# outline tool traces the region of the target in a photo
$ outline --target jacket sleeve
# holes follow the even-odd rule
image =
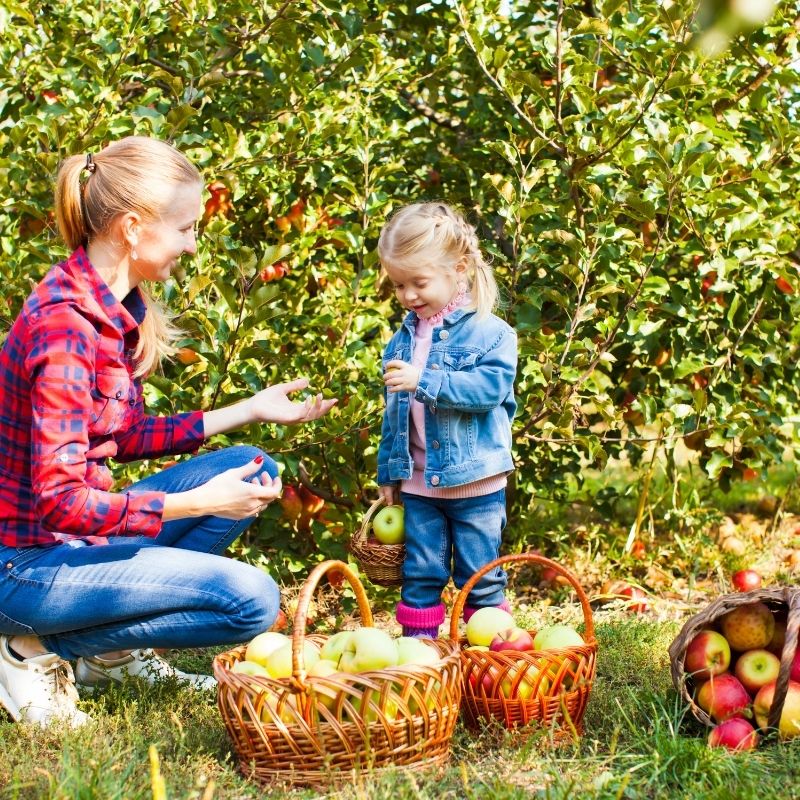
[[[91,324],[78,314],[63,312],[32,329],[32,344],[25,364],[31,379],[31,485],[37,515],[45,529],[80,536],[144,535],[154,537],[161,530],[164,499],[164,492],[114,493],[94,488],[87,482],[89,429],[93,408],[91,390],[95,373],[96,335]]]
[[[505,327],[484,354],[468,364],[469,368],[450,370],[424,368],[414,397],[432,409],[445,408],[467,413],[479,413],[488,411],[500,405],[513,391],[517,362],[517,337],[513,329]]]
[[[391,423],[386,403],[387,391],[384,387],[384,410],[382,424],[381,436],[378,449],[377,460],[377,481],[378,485],[393,485],[397,481],[392,481],[389,476],[389,459],[391,454],[392,444],[394,438],[396,434]]]

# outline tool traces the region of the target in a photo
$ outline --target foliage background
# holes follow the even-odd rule
[[[692,2],[606,2],[454,3],[206,0],[6,3],[0,9],[0,169],[7,188],[0,203],[0,269],[7,304],[0,321],[6,330],[31,287],[64,252],[52,226],[52,185],[59,159],[134,132],[171,139],[202,169],[210,188],[199,253],[163,290],[187,334],[179,359],[150,380],[147,397],[155,413],[228,404],[266,383],[303,375],[341,404],[327,420],[300,430],[250,429],[228,439],[260,444],[285,463],[284,484],[306,486],[305,511],[274,505],[241,542],[238,554],[286,572],[305,572],[310,560],[340,556],[375,491],[375,454],[381,414],[380,350],[402,313],[380,277],[374,250],[381,225],[394,208],[420,198],[443,198],[461,207],[478,228],[504,291],[503,315],[519,330],[521,356],[507,548],[540,547],[552,553],[567,544],[553,522],[553,508],[569,497],[590,501],[599,527],[614,516],[635,534],[696,526],[707,489],[764,476],[774,463],[792,466],[798,452],[798,137],[798,2],[782,2],[768,25],[737,36],[724,54],[710,59],[691,47],[696,9]],[[120,484],[154,467],[146,463],[117,470]],[[648,490],[655,472],[666,487],[656,499]],[[629,468],[624,483],[609,479],[618,463]]]

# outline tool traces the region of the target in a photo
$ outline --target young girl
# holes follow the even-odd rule
[[[459,589],[479,569],[498,557],[502,531],[506,521],[505,498],[506,477],[513,468],[511,453],[511,423],[516,407],[513,390],[517,359],[517,338],[514,330],[491,312],[497,302],[497,287],[491,269],[482,256],[474,228],[449,206],[435,201],[406,206],[392,217],[381,233],[378,250],[382,267],[393,284],[398,300],[410,312],[385,349],[383,360],[386,405],[378,457],[378,483],[386,503],[403,502],[405,512],[406,548],[401,596],[396,615],[405,635],[436,637],[446,612],[440,596],[451,576]],[[471,591],[464,614],[465,621],[480,607],[497,606],[508,609],[504,594],[506,575],[499,567],[482,578]]]
[[[75,682],[94,687],[134,674],[149,682],[168,675],[201,686],[213,685],[213,678],[179,673],[150,648],[195,647],[245,641],[270,626],[278,613],[279,593],[275,582],[259,568],[222,556],[227,547],[282,490],[275,462],[252,445],[231,447],[196,456],[116,491],[106,460],[128,461],[196,451],[209,436],[254,423],[296,423],[322,417],[335,401],[317,397],[294,403],[288,395],[307,386],[305,378],[271,386],[227,407],[158,417],[144,413],[142,380],[172,348],[175,329],[144,289],[148,282],[167,280],[182,256],[196,251],[195,228],[202,206],[203,181],[197,169],[174,147],[154,139],[128,136],[95,153],[67,158],[57,174],[56,209],[59,230],[73,254],[52,268],[31,294],[0,349],[0,652],[0,705],[14,718],[46,725],[57,716],[77,726],[87,720],[77,705]],[[75,675],[67,659],[78,661]]]

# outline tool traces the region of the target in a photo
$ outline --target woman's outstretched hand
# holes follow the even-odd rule
[[[254,395],[249,400],[253,417],[256,421],[284,424],[294,424],[316,420],[326,414],[337,403],[337,399],[323,399],[322,395],[311,396],[302,401],[294,401],[289,398],[288,394],[308,388],[309,382],[308,378],[299,378],[292,381],[270,386]]]

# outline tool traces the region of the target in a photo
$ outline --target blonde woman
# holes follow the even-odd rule
[[[497,286],[491,269],[483,257],[474,228],[456,211],[441,202],[411,204],[397,212],[382,230],[378,247],[381,265],[408,315],[385,349],[383,360],[386,404],[378,456],[378,483],[386,503],[402,502],[405,511],[406,553],[397,619],[407,636],[436,637],[446,612],[440,596],[451,576],[459,589],[481,567],[497,558],[506,521],[505,490],[507,475],[512,469],[511,424],[516,408],[513,387],[517,362],[517,338],[512,328],[492,313],[497,301]],[[507,610],[505,573],[499,567],[482,578],[469,595],[464,614],[465,621],[480,607],[497,606]]]
[[[213,678],[179,673],[151,649],[241,642],[270,627],[278,612],[279,594],[275,581],[255,567],[223,557],[224,550],[282,491],[275,462],[253,446],[238,446],[199,455],[123,489],[114,490],[106,460],[126,461],[195,452],[207,437],[245,425],[264,422],[289,424],[318,419],[336,402],[316,397],[294,403],[288,395],[307,386],[305,378],[271,386],[230,407],[159,417],[144,413],[141,381],[172,348],[175,331],[164,312],[146,293],[146,283],[167,280],[183,254],[195,254],[195,227],[201,210],[202,180],[196,168],[174,147],[155,139],[128,136],[93,154],[70,157],[60,166],[55,193],[58,228],[73,254],[52,268],[30,295],[0,350],[0,694],[0,703],[14,719],[46,724],[57,717],[77,726],[87,719],[79,709],[75,681],[92,687],[134,675],[150,682],[169,675],[201,687],[213,685]]]

